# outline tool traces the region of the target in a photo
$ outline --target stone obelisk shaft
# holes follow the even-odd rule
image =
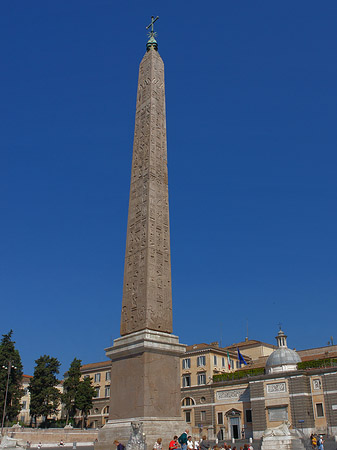
[[[163,438],[163,444],[167,447],[173,435],[187,426],[181,418],[180,395],[180,357],[185,353],[185,346],[179,343],[179,337],[172,335],[172,310],[167,165],[164,77],[164,64],[158,53],[154,33],[152,31],[147,46],[147,52],[140,64],[138,85],[128,221],[121,326],[121,337],[114,340],[113,346],[106,349],[106,354],[111,360],[111,380],[109,421],[99,432],[99,440],[94,450],[110,450],[112,442],[116,439],[127,442],[129,438],[131,422],[141,422],[148,446],[153,444],[159,436]]]
[[[172,333],[172,304],[169,223],[167,156],[165,101],[164,74],[164,65],[159,53],[151,46],[140,63],[138,85],[133,153],[127,232],[121,324],[121,336],[145,329]]]

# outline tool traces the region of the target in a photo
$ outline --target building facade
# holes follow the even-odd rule
[[[90,377],[92,379],[92,383],[96,391],[96,396],[93,400],[93,406],[87,419],[87,426],[91,428],[98,428],[102,426],[107,422],[109,415],[110,388],[111,380],[111,361],[104,361],[101,362],[83,365],[81,368],[82,378]],[[74,418],[79,421],[82,417],[78,415]]]
[[[266,428],[278,426],[285,420],[289,421],[292,427],[302,430],[309,435],[312,431],[328,434],[337,433],[337,346],[333,345],[296,352],[307,368],[299,369],[290,362],[290,366],[280,361],[286,370],[280,371],[268,370],[268,358],[280,347],[254,340],[245,341],[222,348],[216,342],[209,344],[204,343],[188,346],[180,361],[181,393],[181,416],[187,422],[194,437],[206,434],[211,438],[226,439],[242,437],[259,439]],[[93,399],[93,407],[88,418],[88,426],[97,427],[104,425],[108,418],[109,406],[108,394],[110,361],[81,366],[83,376],[90,376],[97,391],[98,397]],[[237,348],[239,348],[248,365],[240,368]]]
[[[216,375],[208,386],[182,386],[182,414],[190,425],[193,435],[207,434],[209,438],[227,439],[250,438],[259,439],[267,428],[274,428],[286,421],[290,423],[290,427],[299,429],[309,436],[313,432],[329,435],[337,433],[337,355],[335,345],[313,350],[304,350],[302,359],[300,353],[287,348],[286,337],[281,330],[277,336],[278,346],[265,361],[264,367],[261,367],[261,356],[244,368],[238,370],[232,374]]]
[[[30,403],[30,394],[29,387],[30,381],[34,376],[24,374],[22,377],[22,383],[23,395],[21,399],[21,410],[18,415],[17,418],[20,423],[26,426],[31,426]],[[58,420],[62,418],[63,413],[62,408],[62,404],[60,404],[58,408],[57,413],[49,417],[49,419],[54,420]],[[60,381],[58,385],[56,386],[60,393],[63,394],[63,381]],[[37,417],[37,426],[42,422],[42,417]]]

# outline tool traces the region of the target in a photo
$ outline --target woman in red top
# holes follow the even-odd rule
[[[170,440],[169,446],[169,450],[173,450],[178,448],[179,447],[178,440],[178,436],[174,436],[173,440],[171,442]]]

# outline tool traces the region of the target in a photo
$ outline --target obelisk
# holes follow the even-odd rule
[[[147,445],[151,448],[158,437],[162,437],[166,447],[174,434],[181,433],[186,425],[181,419],[180,396],[180,377],[179,366],[181,354],[185,352],[185,348],[172,333],[172,305],[168,191],[164,66],[158,51],[153,25],[156,20],[152,16],[151,28],[145,54],[140,64],[138,84],[128,217],[121,322],[121,337],[114,340],[113,346],[106,349],[106,354],[112,360],[109,421],[101,430],[96,448],[101,449],[111,449],[112,442],[116,439],[125,444],[130,436],[131,422],[141,422],[146,436]]]

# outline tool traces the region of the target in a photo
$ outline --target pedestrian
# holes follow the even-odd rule
[[[207,439],[205,434],[203,437],[202,435],[202,440],[200,442],[199,446],[199,450],[208,450],[211,446],[209,441]]]
[[[173,438],[174,439],[170,441],[169,446],[169,450],[173,450],[179,448],[178,440],[178,436],[175,435]]]
[[[317,446],[318,450],[324,450],[324,444],[323,446],[324,442],[323,437],[324,436],[320,435],[317,441]]]
[[[162,438],[158,438],[153,447],[153,450],[162,450]]]
[[[312,449],[315,450],[317,449],[317,438],[315,434],[311,434],[310,439],[311,437],[311,441]]]
[[[187,443],[189,430],[187,428],[184,432],[179,436],[178,441],[181,446],[181,449],[183,450],[187,450]]]
[[[115,440],[113,444],[117,446],[117,450],[125,450],[125,446],[122,444],[117,440]]]
[[[194,450],[194,444],[192,440],[192,437],[190,436],[188,436],[187,443],[187,449],[190,450]]]

